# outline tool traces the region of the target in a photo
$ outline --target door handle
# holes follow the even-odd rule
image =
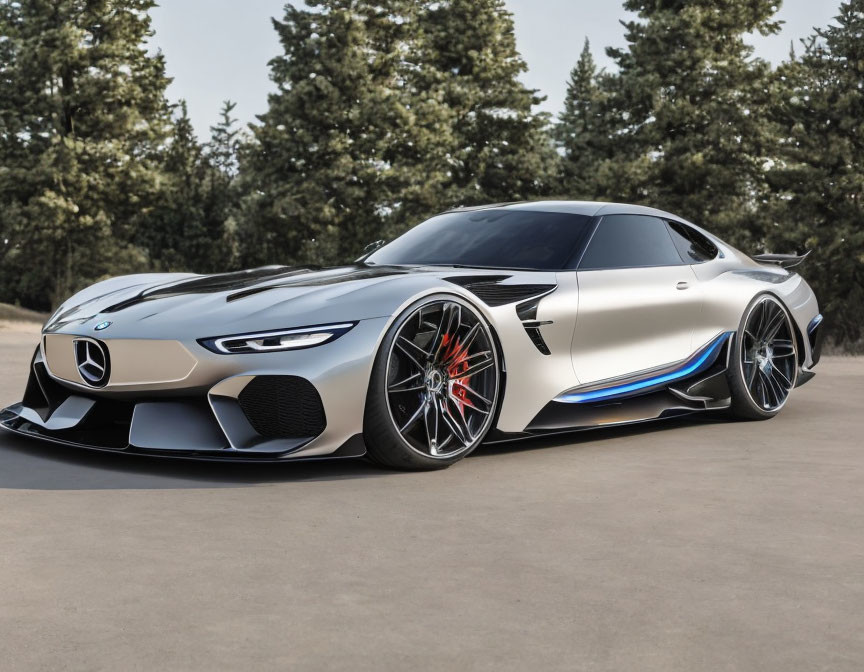
[[[689,288],[689,283],[685,281],[677,282],[676,289],[681,290],[685,290]]]

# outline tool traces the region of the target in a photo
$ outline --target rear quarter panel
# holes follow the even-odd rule
[[[741,319],[748,304],[760,293],[770,293],[780,299],[789,310],[799,334],[799,363],[808,368],[812,363],[812,355],[806,334],[808,325],[819,312],[817,300],[811,288],[800,275],[777,268],[732,258],[700,265],[693,267],[704,288],[703,314],[694,336],[694,342],[706,342],[720,331],[737,331]]]

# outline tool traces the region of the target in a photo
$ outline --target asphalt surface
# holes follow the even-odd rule
[[[359,461],[307,465],[212,465],[93,454],[0,435],[0,670],[23,670],[659,670],[861,671],[864,659],[864,359],[827,358],[814,381],[797,390],[780,417],[768,422],[678,421],[484,449],[447,471],[421,474],[387,473]],[[7,329],[0,331],[0,406],[19,399],[36,335]]]

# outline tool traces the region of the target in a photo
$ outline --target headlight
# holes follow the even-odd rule
[[[207,349],[218,354],[237,354],[288,351],[318,346],[333,341],[354,327],[356,323],[347,323],[262,332],[201,339],[198,342]]]

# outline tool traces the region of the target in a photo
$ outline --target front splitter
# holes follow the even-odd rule
[[[130,444],[123,446],[113,447],[94,445],[75,441],[53,435],[27,421],[8,409],[3,409],[0,413],[0,429],[33,441],[37,441],[89,451],[140,457],[156,457],[162,459],[172,459],[215,462],[272,463],[301,462],[357,458],[365,456],[366,448],[361,434],[356,434],[350,438],[331,454],[318,456],[294,456],[290,454],[281,456],[270,453],[256,453],[252,450],[242,450],[226,448],[215,451],[188,451],[143,449]]]

